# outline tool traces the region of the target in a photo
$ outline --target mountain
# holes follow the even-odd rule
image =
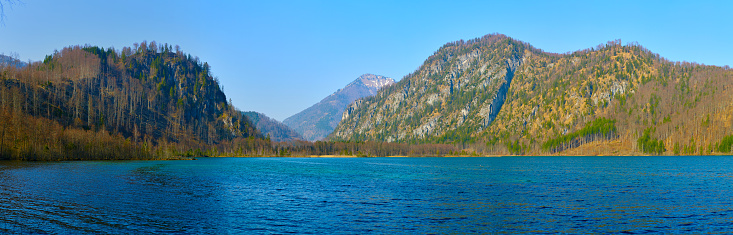
[[[28,64],[25,62],[23,62],[10,56],[5,56],[7,55],[0,54],[0,67],[13,66],[19,68],[25,67]]]
[[[341,116],[346,107],[352,102],[357,99],[374,95],[381,88],[394,84],[393,79],[377,75],[369,74],[364,74],[343,88],[337,91],[310,107],[290,117],[286,118],[283,122],[294,130],[301,134],[307,141],[316,141],[324,138],[333,131],[341,119]]]
[[[295,131],[291,129],[286,125],[261,113],[250,111],[246,112],[241,113],[248,118],[253,124],[264,136],[268,136],[273,141],[277,142],[281,142],[290,141],[298,139],[304,139],[300,134]]]
[[[211,76],[209,65],[166,44],[161,44],[142,42],[133,48],[125,47],[120,51],[90,46],[78,46],[68,47],[45,58],[43,62],[35,62],[22,68],[3,67],[0,77],[0,158],[36,160],[83,159],[143,159],[167,157],[195,152],[199,155],[219,145],[237,140],[255,142],[262,137],[246,117],[233,107],[219,87],[218,81]]]
[[[451,143],[489,153],[504,154],[551,154],[566,151],[588,143],[613,143],[616,149],[631,149],[625,152],[602,152],[598,154],[706,154],[730,151],[733,140],[733,71],[728,67],[707,66],[694,63],[669,61],[635,43],[624,45],[618,40],[591,48],[565,54],[547,53],[528,44],[500,34],[491,34],[474,40],[453,42],[444,45],[424,62],[415,72],[406,76],[398,83],[381,90],[374,96],[358,100],[350,105],[344,113],[341,121],[329,138],[333,140],[358,141],[380,141],[410,143]]]

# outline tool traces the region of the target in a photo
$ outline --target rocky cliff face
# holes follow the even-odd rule
[[[432,56],[414,73],[407,76],[396,85],[381,92],[375,97],[360,100],[352,104],[342,116],[342,122],[333,134],[333,139],[358,140],[381,140],[390,142],[401,141],[422,140],[443,135],[448,132],[466,129],[475,130],[482,130],[493,121],[503,104],[516,69],[523,63],[525,45],[510,40],[502,35],[492,35],[473,42],[459,42],[447,44]]]
[[[651,139],[657,138],[667,146],[667,152],[673,146],[687,144],[699,149],[710,149],[723,137],[731,132],[711,129],[711,126],[731,126],[732,101],[733,70],[690,63],[671,62],[638,45],[621,45],[619,40],[592,48],[565,54],[546,53],[527,44],[496,33],[472,40],[448,43],[431,56],[413,73],[406,76],[398,83],[381,90],[374,96],[357,100],[346,109],[339,124],[329,138],[334,140],[403,142],[412,143],[474,143],[473,147],[482,147],[494,151],[528,152],[545,153],[541,146],[553,139],[578,131],[597,120],[613,120],[619,135],[602,135],[613,138],[621,138],[623,143],[634,143],[645,130],[650,130]],[[568,136],[585,136],[566,141],[575,142],[596,139],[588,133]]]
[[[335,92],[314,105],[290,117],[286,118],[283,122],[294,130],[302,135],[306,140],[313,141],[320,140],[327,136],[338,124],[341,119],[344,109],[352,102],[357,99],[374,95],[379,89],[395,83],[393,79],[377,75],[369,74],[364,74],[343,88]]]

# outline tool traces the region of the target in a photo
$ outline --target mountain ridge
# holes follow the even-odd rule
[[[283,123],[287,125],[300,134],[308,141],[316,141],[324,138],[331,133],[341,119],[342,112],[348,104],[359,98],[370,96],[375,94],[380,88],[394,84],[394,79],[379,75],[369,74],[364,74],[340,89],[308,108],[283,120]]]
[[[130,159],[167,158],[196,152],[200,155],[218,145],[238,140],[254,144],[263,137],[247,119],[232,106],[220,88],[218,80],[211,75],[209,65],[166,44],[145,41],[132,47],[125,47],[121,50],[107,49],[91,46],[72,46],[48,56],[41,62],[34,62],[24,67],[4,66],[0,79],[0,141],[0,158],[29,160]]]
[[[275,142],[284,142],[304,139],[300,134],[293,130],[283,123],[276,120],[265,115],[265,114],[253,111],[242,111],[243,115],[247,117],[261,134],[268,137]]]
[[[21,61],[20,60],[13,57],[14,56],[9,56],[2,54],[0,54],[0,67],[11,66],[13,66],[18,68],[22,68],[26,66],[27,66],[28,63]]]
[[[726,68],[683,62],[671,62],[637,44],[621,45],[620,39],[596,47],[563,54],[547,53],[528,44],[500,34],[491,34],[477,39],[447,43],[430,56],[415,72],[406,76],[396,84],[380,91],[374,96],[358,100],[351,104],[342,115],[342,121],[328,139],[340,141],[380,141],[410,143],[451,143],[481,151],[499,154],[549,154],[597,140],[619,138],[641,153],[669,154],[712,151],[720,146],[729,132],[711,129],[710,125],[727,126],[733,113],[724,107],[730,107],[730,89],[733,72]],[[685,130],[699,130],[701,121],[706,123],[705,130],[694,133]],[[688,113],[694,112],[708,118],[704,121]]]

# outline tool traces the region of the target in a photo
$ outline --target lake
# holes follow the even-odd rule
[[[90,233],[202,233],[211,234],[254,233],[342,234],[507,233],[733,233],[733,157],[712,156],[708,157],[512,157],[490,158],[204,158],[194,161],[95,161],[73,162],[0,162],[0,233],[58,233],[67,234]]]

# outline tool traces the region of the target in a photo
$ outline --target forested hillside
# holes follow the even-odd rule
[[[612,41],[596,47],[565,54],[547,53],[528,44],[499,34],[494,34],[472,40],[449,43],[442,47],[419,68],[395,85],[381,91],[376,96],[355,101],[344,114],[344,118],[331,136],[335,140],[363,141],[367,140],[414,143],[450,143],[487,153],[508,154],[551,154],[574,148],[593,141],[616,141],[634,151],[626,154],[709,154],[730,151],[733,117],[733,69],[683,62],[671,62],[637,44],[622,45],[620,41]]]
[[[87,46],[68,47],[49,55],[42,61],[19,65],[6,63],[0,64],[0,159],[43,160],[104,159],[154,159],[187,156],[271,156],[340,154],[364,156],[411,155],[424,156],[497,154],[585,154],[586,146],[594,146],[594,154],[728,154],[733,147],[733,72],[730,68],[669,61],[637,44],[622,45],[620,41],[613,41],[591,48],[564,54],[549,53],[498,33],[471,40],[448,43],[427,59],[421,67],[394,85],[387,78],[371,75],[362,76],[353,83],[367,88],[351,92],[350,85],[321,102],[329,105],[347,105],[340,99],[376,94],[353,102],[341,113],[325,108],[313,115],[293,119],[313,126],[338,123],[328,142],[305,142],[273,143],[256,129],[254,124],[231,104],[221,90],[208,65],[170,45],[144,42],[118,50]]]
[[[224,143],[239,142],[238,151],[248,151],[265,145],[260,135],[246,118],[228,102],[216,79],[212,77],[208,64],[186,54],[170,45],[143,42],[121,50],[107,49],[91,46],[72,46],[49,55],[41,62],[35,62],[23,67],[3,66],[0,71],[0,158],[9,159],[47,160],[52,159],[138,159],[163,158],[184,153],[201,152]]]
[[[276,142],[280,142],[298,140],[302,140],[304,139],[301,135],[284,124],[261,113],[252,111],[242,112],[243,115],[247,117],[261,134],[272,141]]]

